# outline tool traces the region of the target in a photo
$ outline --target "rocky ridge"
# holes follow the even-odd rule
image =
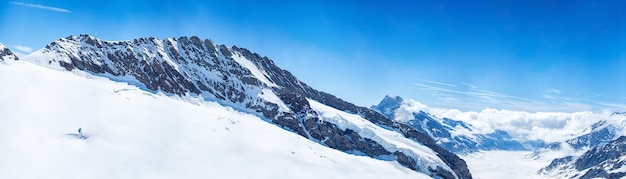
[[[164,39],[148,38],[135,39],[131,41],[104,41],[88,35],[81,35],[62,38],[22,59],[55,69],[71,71],[79,70],[114,80],[135,85],[147,91],[183,96],[195,96],[221,103],[242,111],[259,115],[269,122],[329,147],[348,152],[357,152],[375,158],[394,160],[411,169],[428,174],[434,177],[451,178],[472,178],[464,161],[454,154],[438,146],[431,138],[417,130],[414,126],[394,121],[371,109],[354,105],[325,92],[317,91],[294,77],[291,73],[276,66],[269,58],[261,56],[246,49],[233,46],[217,45],[210,40],[202,40],[197,37],[185,37]],[[307,98],[348,113],[357,114],[379,126],[396,131],[408,138],[430,148],[443,163],[437,163],[426,165],[419,164],[420,156],[410,151],[383,147],[380,142],[363,136],[351,129],[343,129],[332,123],[324,120],[312,109]]]

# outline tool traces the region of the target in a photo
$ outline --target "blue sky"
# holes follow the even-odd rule
[[[232,1],[69,1],[51,1],[29,0],[25,1],[0,1],[0,42],[23,54],[36,50],[55,40],[69,35],[90,34],[105,40],[126,40],[148,36],[163,38],[195,35],[213,40],[217,43],[244,47],[272,59],[281,67],[290,71],[303,81],[316,88],[363,106],[375,104],[386,95],[397,95],[419,101],[432,107],[456,108],[463,110],[479,110],[487,108],[533,111],[599,111],[603,110],[626,111],[626,46],[625,1],[560,1],[556,0],[536,1],[354,1],[295,1],[285,2],[277,0],[259,1],[236,0]]]

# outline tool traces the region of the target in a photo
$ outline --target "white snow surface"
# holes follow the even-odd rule
[[[272,90],[265,88],[260,91],[262,92],[258,94],[259,97],[264,99],[269,102],[271,102],[278,105],[279,109],[280,110],[284,112],[290,112],[291,110]]]
[[[465,160],[472,174],[475,179],[493,179],[497,178],[516,179],[551,178],[548,176],[537,174],[537,171],[550,164],[551,159],[537,159],[532,157],[532,152],[526,151],[483,151],[481,152],[477,152],[466,155],[460,155],[461,158]]]
[[[439,166],[449,171],[452,171],[431,149],[421,144],[404,137],[398,132],[385,129],[355,114],[351,114],[325,105],[314,100],[307,98],[311,108],[317,112],[322,120],[335,124],[342,130],[349,129],[353,130],[363,137],[368,138],[382,145],[387,150],[391,152],[401,151],[417,160],[417,164],[424,165],[417,168],[427,169],[429,167],[434,169]],[[427,170],[423,173],[430,173]]]
[[[0,178],[148,178],[346,178],[429,178],[424,174],[413,171],[393,161],[385,161],[348,154],[322,146],[264,121],[256,116],[236,111],[229,107],[195,98],[176,98],[144,92],[136,87],[83,73],[52,70],[22,61],[0,64],[0,115],[0,174]],[[78,128],[89,138],[84,140],[74,138],[65,134],[75,134]],[[392,133],[376,128],[370,128],[375,132]],[[340,114],[351,120],[355,118],[347,114]],[[403,147],[417,147],[410,143]]]
[[[279,86],[269,80],[263,72],[252,62],[240,54],[235,52],[232,56],[233,60],[234,60],[242,66],[246,68],[259,80],[267,85],[271,87],[275,87]]]
[[[67,63],[71,63],[70,57],[67,55],[69,54],[77,58],[78,58],[77,54],[71,53],[67,53],[70,52],[77,51],[78,45],[76,45],[80,42],[64,39],[60,39],[55,42],[59,43],[62,48],[60,50],[65,53],[51,53],[46,49],[44,48],[36,51],[21,58],[22,60],[37,64],[41,66],[47,66],[54,69],[61,70],[65,70],[59,64],[56,60],[63,61]],[[52,61],[49,59],[53,59]]]

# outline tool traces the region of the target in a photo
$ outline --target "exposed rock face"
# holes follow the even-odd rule
[[[291,73],[276,66],[270,59],[236,46],[230,47],[215,44],[210,40],[202,40],[197,37],[170,38],[162,40],[151,38],[142,38],[129,41],[105,41],[86,35],[79,35],[60,39],[50,44],[40,51],[28,56],[26,60],[64,70],[81,70],[117,81],[130,83],[148,91],[184,96],[200,96],[208,100],[214,100],[242,111],[258,114],[270,122],[312,140],[342,151],[358,153],[377,158],[391,158],[414,170],[445,178],[472,178],[464,161],[457,156],[436,145],[434,141],[411,126],[395,122],[375,111],[346,102],[330,94],[318,91],[295,78]],[[406,137],[414,140],[432,149],[452,171],[440,167],[430,168],[419,168],[411,158],[401,151],[389,151],[373,140],[364,137],[349,129],[341,129],[336,125],[319,119],[317,114],[309,105],[307,98],[311,99],[343,111],[360,115],[376,124],[399,131]]]
[[[539,173],[555,176],[574,178],[620,178],[626,176],[626,171],[624,167],[626,166],[626,141],[626,136],[622,136],[617,139],[603,146],[596,147],[586,152],[582,155],[578,157],[570,156],[553,160],[550,165],[547,166],[540,170]]]
[[[473,133],[474,127],[461,121],[445,118],[439,118],[423,111],[410,111],[402,107],[412,105],[400,97],[391,97],[387,96],[377,105],[371,108],[391,119],[396,119],[396,113],[409,114],[408,119],[398,121],[411,126],[421,132],[434,139],[436,143],[447,150],[457,153],[467,153],[488,150],[526,150],[521,143],[513,139],[507,132],[499,130],[488,134],[483,134]],[[452,132],[463,130],[464,135],[453,135]]]
[[[0,42],[0,61],[11,60],[19,60],[19,59],[12,51],[2,44]]]

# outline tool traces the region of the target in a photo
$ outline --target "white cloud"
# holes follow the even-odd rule
[[[37,4],[33,4],[16,1],[12,1],[11,3],[15,5],[16,5],[33,8],[41,9],[46,10],[58,12],[69,13],[72,12],[66,9],[56,7],[48,6]]]
[[[26,46],[20,45],[17,45],[13,46],[13,48],[21,52],[28,53],[30,53],[34,50],[31,48]]]
[[[503,130],[508,132],[513,138],[524,141],[529,140],[541,140],[547,142],[559,142],[573,138],[579,135],[593,124],[601,120],[614,119],[611,115],[612,111],[606,110],[598,112],[590,112],[593,107],[589,104],[577,102],[573,98],[572,101],[562,100],[554,100],[552,103],[544,102],[504,98],[500,97],[508,95],[493,92],[485,91],[464,92],[447,89],[443,89],[421,84],[416,85],[433,90],[470,95],[477,95],[473,93],[482,93],[478,97],[482,99],[480,102],[470,101],[463,102],[452,96],[441,95],[439,102],[450,103],[456,106],[469,105],[476,105],[484,108],[482,110],[474,111],[464,111],[457,109],[435,107],[431,107],[414,100],[405,100],[409,104],[405,107],[407,111],[416,112],[421,110],[432,114],[441,118],[448,118],[463,121],[470,124],[475,127],[477,133],[491,133],[497,130]],[[518,106],[518,110],[495,109],[487,106],[495,103],[499,106]],[[626,105],[606,103],[597,103],[601,105],[626,108]],[[548,109],[558,111],[574,111],[572,112],[527,112],[530,111],[544,111]],[[411,117],[406,114],[395,114],[398,116],[406,118]],[[545,97],[560,99],[546,94]]]
[[[33,52],[33,49],[27,46],[20,45],[16,45],[14,46],[13,47],[14,51],[13,49],[12,51],[16,56],[21,57],[25,56]]]
[[[15,55],[19,57],[23,57],[33,52],[33,49],[27,46],[19,45],[14,45],[12,49],[12,51]]]
[[[522,111],[500,110],[487,108],[478,112],[474,111],[461,111],[457,109],[452,109],[421,107],[426,111],[436,116],[454,119],[463,121],[475,126],[479,133],[489,133],[493,132],[497,129],[507,131],[513,138],[521,140],[542,140],[548,142],[564,141],[578,135],[594,123],[600,120],[609,118],[610,114],[607,112],[596,113],[592,112],[575,112],[571,113],[557,112],[534,112],[534,113]]]

